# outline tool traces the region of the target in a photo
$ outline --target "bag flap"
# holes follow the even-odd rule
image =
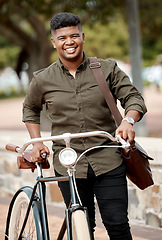
[[[147,159],[151,160],[155,160],[153,158],[149,156],[145,150],[135,141],[135,146],[143,155],[147,157]]]

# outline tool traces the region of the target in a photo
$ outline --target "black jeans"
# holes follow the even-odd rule
[[[96,177],[90,165],[89,164],[87,179],[76,179],[77,186],[78,190],[83,206],[85,206],[88,208],[88,212],[90,223],[91,231],[93,232],[96,225],[95,222],[95,211],[94,194],[96,197],[102,219],[104,225],[108,233],[111,240],[132,240],[127,214],[128,202],[127,183],[126,178],[125,167],[124,163],[115,169],[109,172]],[[69,182],[59,182],[58,184],[61,190],[66,206],[68,206],[70,201],[70,195]],[[60,176],[56,171],[55,172],[56,176]]]

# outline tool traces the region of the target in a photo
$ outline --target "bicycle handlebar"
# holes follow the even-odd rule
[[[16,145],[12,144],[7,144],[5,148],[6,148],[6,150],[14,152],[19,152],[16,150],[20,148],[20,147]]]
[[[78,138],[90,137],[95,136],[104,136],[110,139],[111,141],[121,143],[123,148],[128,147],[131,145],[119,136],[121,135],[116,135],[114,138],[110,133],[103,131],[90,131],[92,132],[76,133],[66,133],[59,135],[54,136],[46,137],[35,138],[31,139],[24,144],[21,148],[19,146],[12,144],[7,144],[6,146],[6,150],[15,152],[20,153],[24,152],[27,147],[31,144],[38,142],[53,141],[63,140],[66,142],[64,143],[69,143],[71,139]]]

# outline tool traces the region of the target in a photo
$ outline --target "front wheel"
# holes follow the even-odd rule
[[[11,203],[9,210],[7,222],[6,233],[6,239],[15,240],[17,240],[21,230],[29,203],[30,200],[29,195],[31,195],[32,188],[27,188],[26,191],[18,191],[14,197]],[[39,203],[38,205],[37,201],[33,201],[32,206],[30,210],[27,222],[24,230],[21,239],[34,240],[43,240],[42,236],[41,219],[39,208]]]
[[[87,220],[85,212],[81,210],[77,210],[73,212],[72,213],[72,240],[89,240],[91,239],[89,229]]]

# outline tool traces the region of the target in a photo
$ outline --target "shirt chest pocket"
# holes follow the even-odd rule
[[[105,102],[104,97],[97,83],[95,84],[94,84],[90,86],[89,87],[87,90],[87,98],[89,103],[91,107],[97,108],[99,106],[101,107],[103,104],[105,107]]]
[[[89,115],[90,113],[91,117],[98,119],[103,118],[108,118],[110,111],[106,103],[103,95],[97,83],[93,83],[95,84],[90,85],[86,92],[87,92],[86,96],[87,102],[87,106],[89,110]]]
[[[74,92],[67,90],[62,89],[58,89],[46,94],[45,97],[45,102],[47,111],[53,116],[64,116],[70,114],[70,112],[74,110],[75,108],[75,103],[74,98],[75,100]]]

